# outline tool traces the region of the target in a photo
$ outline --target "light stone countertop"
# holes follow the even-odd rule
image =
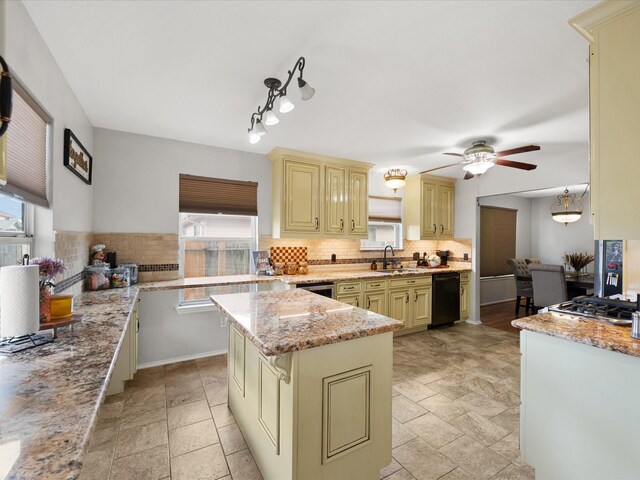
[[[266,357],[326,345],[397,330],[403,327],[402,322],[299,289],[281,291],[241,293],[211,296],[212,302],[228,315],[230,319],[258,348]]]
[[[603,321],[562,313],[550,312],[535,315],[514,320],[511,325],[518,328],[592,346],[633,356],[640,357],[640,340],[631,337],[631,327],[616,326]]]

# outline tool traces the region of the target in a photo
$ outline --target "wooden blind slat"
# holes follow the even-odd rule
[[[40,112],[31,105],[32,101],[24,96],[27,95],[19,89],[13,91],[13,105],[12,120],[7,131],[7,185],[0,187],[0,192],[40,206],[48,207],[46,166],[47,154],[47,124],[49,120],[44,118]]]
[[[184,174],[180,174],[179,181],[179,211],[183,213],[201,213],[257,216],[257,190],[258,184],[254,182],[240,181],[197,176]]]
[[[516,257],[516,238],[517,210],[507,209],[499,207],[481,206],[480,257],[480,276],[489,276],[506,275],[512,273],[511,267],[506,263],[507,259]]]

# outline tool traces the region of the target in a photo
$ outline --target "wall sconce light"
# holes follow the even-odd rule
[[[384,174],[385,184],[386,187],[392,189],[395,193],[399,189],[406,187],[406,182],[407,170],[394,168],[395,169],[390,169]]]
[[[293,110],[295,106],[286,95],[287,89],[297,70],[299,71],[299,75],[297,79],[298,86],[302,100],[306,101],[312,98],[316,91],[302,78],[305,65],[305,57],[300,57],[297,61],[292,70],[288,71],[288,77],[283,86],[279,79],[273,78],[268,78],[263,81],[269,90],[266,102],[263,107],[258,106],[258,110],[251,115],[251,125],[248,131],[250,144],[254,144],[259,142],[262,136],[266,135],[267,131],[264,125],[270,126],[279,123],[279,120],[273,111],[275,100],[279,98],[279,106],[278,111],[281,113],[287,113]]]

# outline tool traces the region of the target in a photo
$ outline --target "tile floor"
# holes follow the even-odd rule
[[[534,479],[534,471],[520,459],[518,447],[519,417],[519,352],[517,335],[488,327],[459,324],[453,327],[396,338],[394,342],[394,362],[392,463],[381,471],[380,477],[390,480]],[[242,480],[260,479],[261,475],[226,403],[226,357],[218,356],[139,371],[121,395],[109,397],[102,408],[81,476],[82,480],[158,479],[191,480],[207,479]]]

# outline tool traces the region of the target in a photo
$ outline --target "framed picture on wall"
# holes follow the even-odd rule
[[[64,146],[64,165],[87,184],[91,186],[92,178],[92,157],[73,133],[70,129],[65,129]]]

